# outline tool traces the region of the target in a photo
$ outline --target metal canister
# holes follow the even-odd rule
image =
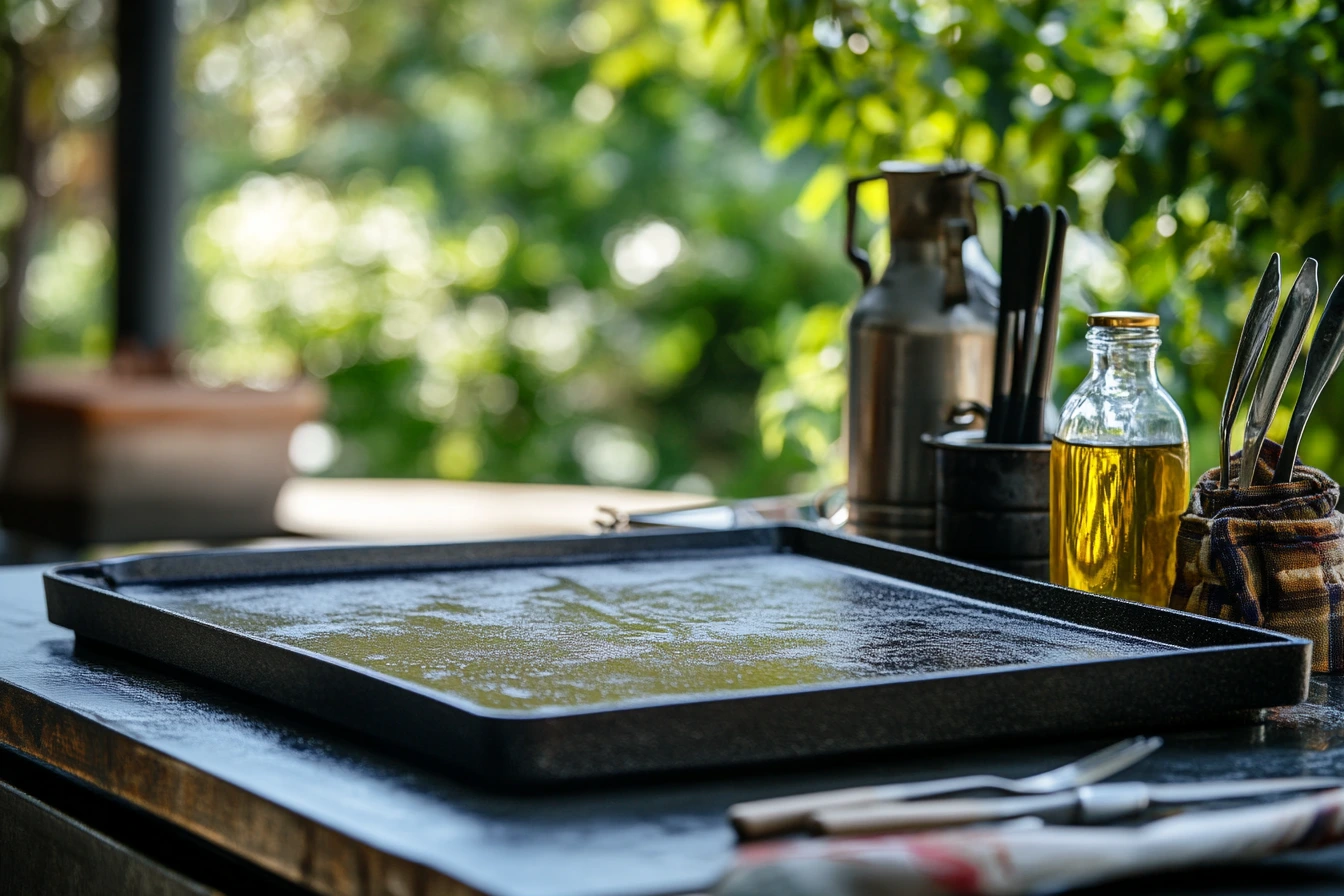
[[[959,162],[930,165],[887,162],[877,174],[849,182],[846,251],[862,277],[865,290],[854,309],[849,324],[848,475],[849,527],[857,533],[916,547],[934,547],[934,467],[932,454],[921,443],[922,434],[946,432],[950,409],[963,402],[990,402],[995,333],[993,309],[970,304],[962,261],[962,243],[977,231],[972,191],[978,179],[997,180],[976,167]],[[855,247],[853,236],[858,185],[878,178],[886,181],[890,207],[891,259],[880,280],[874,284],[867,255]]]
[[[924,439],[932,451],[935,467],[935,550],[943,555],[1048,582],[1049,576],[1050,445],[985,443],[982,431],[961,431]]]

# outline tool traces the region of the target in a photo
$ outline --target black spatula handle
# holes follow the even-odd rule
[[[1034,367],[1031,388],[1024,417],[1021,440],[1025,442],[1045,442],[1044,425],[1044,411],[1051,385],[1059,315],[1063,255],[1065,240],[1070,222],[1067,212],[1061,207],[1055,209],[1049,261],[1046,275],[1041,327]]]

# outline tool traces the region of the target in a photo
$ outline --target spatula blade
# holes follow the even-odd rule
[[[1250,407],[1241,461],[1239,484],[1242,489],[1252,486],[1260,450],[1300,351],[1318,296],[1317,261],[1309,257],[1304,263],[1294,283],[1272,337]]]
[[[1227,488],[1230,483],[1230,453],[1231,431],[1265,343],[1278,306],[1281,290],[1280,255],[1274,252],[1259,284],[1239,338],[1222,410],[1220,433],[1220,488]]]

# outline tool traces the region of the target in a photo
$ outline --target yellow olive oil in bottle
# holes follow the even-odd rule
[[[1087,341],[1094,358],[1089,376],[1065,404],[1051,451],[1050,561],[1052,582],[1095,593],[1159,605],[1167,604],[1174,577],[1176,531],[1189,497],[1188,442],[1184,421],[1178,407],[1156,378],[1154,363],[1159,342],[1157,314],[1110,312],[1090,316]]]

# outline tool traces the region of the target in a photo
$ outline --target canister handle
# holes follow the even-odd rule
[[[864,183],[885,178],[885,174],[879,173],[874,175],[853,179],[848,182],[846,198],[847,206],[845,240],[846,255],[860,273],[863,286],[868,287],[872,281],[872,272],[868,253],[854,245],[854,231],[856,219],[857,195],[859,186]]]
[[[1007,205],[1007,187],[1003,178],[996,174],[986,169],[980,168],[976,173],[976,179],[979,181],[984,181],[994,185],[998,194],[1000,215],[1002,220],[1002,215],[1006,209]]]
[[[962,400],[953,405],[948,411],[944,421],[948,425],[963,428],[971,427],[978,418],[983,425],[989,418],[990,410],[984,403],[974,400]]]

